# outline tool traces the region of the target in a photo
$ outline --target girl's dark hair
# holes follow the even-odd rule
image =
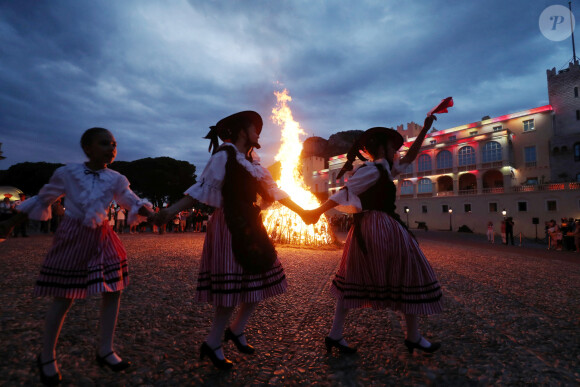
[[[376,158],[378,153],[379,147],[382,145],[386,148],[389,141],[389,136],[386,134],[380,133],[382,134],[376,134],[367,139],[364,147],[369,154]]]
[[[104,128],[98,127],[94,127],[85,131],[82,136],[80,142],[82,148],[84,148],[91,145],[97,135],[102,133],[106,133],[110,132],[109,130]]]
[[[218,138],[223,141],[227,140],[234,143],[238,140],[241,131],[247,130],[254,122],[249,117],[237,114],[234,120],[231,116],[221,120],[215,126],[211,126],[209,133],[203,138],[211,140],[208,151],[215,155],[219,146]]]

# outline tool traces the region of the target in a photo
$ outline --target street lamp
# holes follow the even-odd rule
[[[449,219],[450,221],[449,231],[452,231],[452,212],[453,212],[452,208],[449,208],[448,210],[450,217]]]
[[[409,213],[410,209],[407,207],[405,207],[405,212],[407,216],[407,225],[408,229],[410,227],[409,222]]]
[[[507,213],[507,211],[505,209],[505,207],[502,211],[502,214],[505,220]]]

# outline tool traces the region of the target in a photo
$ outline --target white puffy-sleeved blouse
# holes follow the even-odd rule
[[[107,210],[113,199],[121,206],[129,210],[128,224],[136,223],[138,211],[142,206],[152,207],[148,201],[139,198],[129,187],[130,183],[126,177],[116,171],[106,168],[97,171],[93,171],[83,164],[70,164],[56,169],[47,185],[43,186],[38,194],[21,203],[17,210],[27,213],[29,218],[37,220],[47,220],[51,218],[51,204],[61,197],[66,196],[66,216],[81,220],[84,226],[95,228],[102,224],[107,218]]]
[[[227,151],[219,151],[212,155],[200,177],[198,182],[185,191],[185,195],[189,195],[193,198],[212,207],[219,208],[223,207],[222,188],[225,176],[225,168],[228,157]],[[253,162],[248,161],[243,153],[239,152],[233,144],[225,143],[221,146],[231,146],[236,152],[236,160],[241,165],[254,177],[258,180],[264,190],[276,201],[289,197],[290,196],[279,188],[268,170],[260,165],[259,159],[255,153],[252,154]]]
[[[407,168],[408,164],[400,164],[395,163],[392,170],[385,159],[380,159],[373,162],[368,161],[363,164],[367,167],[360,166],[348,180],[345,185],[346,189],[342,189],[328,199],[339,204],[334,208],[340,211],[348,213],[357,213],[362,211],[362,206],[359,195],[366,191],[376,183],[380,177],[380,173],[374,164],[381,164],[389,174],[391,180]]]

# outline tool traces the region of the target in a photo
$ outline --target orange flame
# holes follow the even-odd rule
[[[308,189],[304,183],[300,168],[300,154],[302,150],[302,143],[299,136],[306,134],[293,118],[292,111],[287,105],[292,99],[285,88],[282,92],[275,92],[277,99],[277,106],[273,109],[271,118],[273,122],[282,127],[281,146],[275,159],[281,163],[281,175],[277,183],[280,188],[289,194],[290,198],[304,209],[313,209],[320,205],[319,201]],[[276,204],[264,212],[264,224],[271,238],[277,243],[308,245],[326,245],[334,242],[327,218],[323,214],[317,224],[311,225],[306,225],[299,216],[284,206]]]

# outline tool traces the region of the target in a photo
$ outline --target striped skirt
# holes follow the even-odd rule
[[[106,292],[115,292],[124,289],[129,283],[126,252],[120,240],[116,234],[106,222],[95,229],[82,225],[82,221],[65,216],[61,222],[54,236],[53,244],[44,261],[34,291],[34,296],[51,296],[76,299],[85,297],[92,294]]]
[[[223,209],[218,207],[208,222],[198,277],[197,290],[195,300],[202,302],[207,302],[217,306],[232,307],[244,303],[258,302],[264,299],[284,293],[287,287],[287,283],[283,267],[277,258],[271,270],[261,274],[247,274],[235,260],[231,245],[231,234],[226,224]]]
[[[363,216],[360,226],[362,235],[368,249],[366,256],[361,250],[351,227],[347,237],[340,265],[331,286],[331,293],[338,299],[342,299],[344,307],[349,308],[370,307],[376,309],[390,308],[407,314],[428,315],[442,312],[441,288],[434,272],[415,240],[399,223],[384,212],[370,211]]]

